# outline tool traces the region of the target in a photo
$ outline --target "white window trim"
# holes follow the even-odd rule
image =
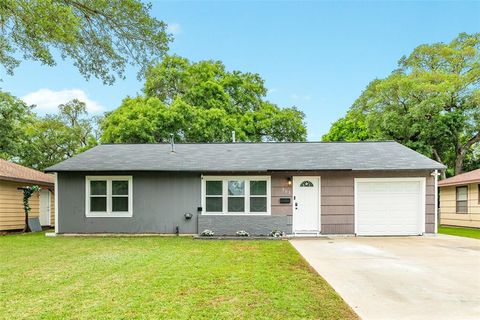
[[[86,176],[85,182],[86,186],[85,193],[85,201],[86,217],[133,217],[133,180],[132,176]],[[107,182],[107,212],[90,212],[90,181],[104,181],[105,179]],[[117,181],[120,180],[128,180],[128,211],[122,212],[112,212],[112,181]]]
[[[254,216],[258,215],[262,216],[271,215],[271,176],[202,176],[201,187],[201,202],[203,210],[202,215],[225,215],[236,216],[240,215],[245,216]],[[233,180],[245,180],[245,212],[228,212],[228,182]],[[267,183],[267,190],[266,194],[267,202],[267,212],[250,212],[250,197],[263,197],[256,195],[250,196],[250,181],[256,181],[259,180],[265,180]],[[222,212],[206,212],[206,181],[217,181],[222,180],[222,188],[223,192],[222,197]]]

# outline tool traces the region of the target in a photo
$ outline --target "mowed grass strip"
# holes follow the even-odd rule
[[[357,319],[356,315],[329,285],[311,269],[287,241],[201,241],[180,237],[66,237],[48,238],[41,233],[37,234],[0,236],[0,318],[17,319],[27,318],[40,319],[64,318],[89,319],[153,318],[158,319]]]
[[[438,233],[457,236],[473,238],[478,239],[480,239],[480,229],[471,228],[453,227],[439,226],[438,229]]]

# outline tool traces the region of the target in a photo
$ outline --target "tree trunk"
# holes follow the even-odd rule
[[[435,158],[436,161],[443,164],[443,163],[439,155],[437,150],[435,148],[431,149],[433,150],[433,154]],[[446,179],[446,170],[440,170],[441,180]]]
[[[31,231],[30,227],[29,226],[29,218],[28,211],[25,211],[25,226],[23,232],[25,232],[26,233]]]
[[[466,154],[471,147],[476,143],[480,141],[480,132],[478,132],[462,146],[463,145],[458,145],[456,149],[455,166],[455,175],[461,174],[463,171],[463,164],[465,157]]]
[[[463,171],[463,163],[465,155],[464,152],[463,153],[461,149],[458,153],[457,151],[455,162],[455,175],[461,174]]]

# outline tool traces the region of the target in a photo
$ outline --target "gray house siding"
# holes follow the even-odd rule
[[[106,172],[90,173],[60,172],[58,176],[58,223],[59,233],[162,233],[169,234],[174,233],[178,224],[180,233],[187,234],[197,234],[197,209],[201,204],[200,174],[178,173],[142,172],[130,173],[110,173]],[[85,217],[85,179],[86,175],[131,175],[133,179],[133,216],[122,218],[110,217],[106,218],[90,217]],[[191,220],[186,220],[183,215],[188,212],[194,215]]]
[[[277,172],[271,173],[271,216],[219,215],[202,215],[196,209],[201,206],[201,173],[168,173],[154,172],[114,173],[102,172],[96,173],[58,172],[58,205],[59,233],[163,233],[170,234],[174,232],[177,225],[181,234],[195,234],[207,229],[213,230],[218,235],[233,234],[237,231],[244,230],[254,235],[267,234],[273,230],[279,230],[292,233],[292,199],[293,187],[287,183],[290,177],[304,175],[317,175],[321,177],[321,234],[354,234],[354,178],[399,177],[426,177],[426,207],[425,228],[427,233],[433,233],[435,224],[434,218],[435,202],[434,179],[428,170],[420,171],[371,171],[363,172],[341,171],[329,171]],[[85,218],[85,175],[133,175],[133,218]],[[265,173],[230,173],[221,175],[265,175]],[[189,221],[183,217],[186,212],[193,213],[193,218]],[[281,198],[292,198],[291,203],[280,203]]]
[[[284,172],[272,174],[272,214],[292,215],[293,210],[291,205],[282,205],[278,203],[278,198],[292,195],[292,186],[288,186],[287,182],[288,177],[306,175],[321,176],[321,234],[354,234],[354,178],[376,178],[399,177],[426,177],[426,206],[425,229],[426,233],[433,233],[435,226],[435,205],[434,200],[435,196],[434,181],[434,177],[430,176],[431,171],[421,170],[423,171],[369,171],[365,172],[341,171],[320,171],[298,172]],[[274,187],[274,185],[281,185],[281,188]]]

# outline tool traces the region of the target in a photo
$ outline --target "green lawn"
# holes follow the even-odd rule
[[[438,229],[438,233],[446,234],[450,235],[480,239],[480,229],[467,228],[457,227],[453,227],[439,226]]]
[[[0,319],[36,318],[41,319],[78,318],[101,319],[109,318],[226,319],[357,319],[356,315],[327,283],[311,269],[287,241],[203,241],[180,237],[76,237],[64,237],[48,238],[41,234],[0,236]]]

